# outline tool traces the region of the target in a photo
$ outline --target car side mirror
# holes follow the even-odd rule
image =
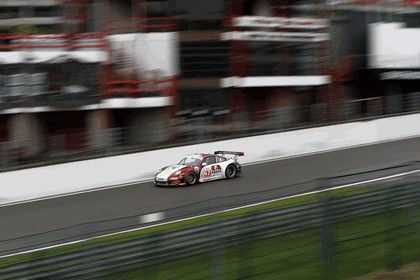
[[[205,162],[204,161],[201,165],[202,167],[207,166],[207,163]]]

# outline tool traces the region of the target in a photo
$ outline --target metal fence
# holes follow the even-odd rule
[[[0,265],[0,279],[99,279],[104,276],[114,275],[114,279],[123,279],[126,272],[130,272],[132,277],[148,279],[234,279],[288,279],[292,276],[301,279],[340,279],[354,275],[348,274],[348,267],[365,265],[366,255],[373,254],[374,263],[384,261],[378,266],[393,269],[407,262],[419,261],[418,247],[420,243],[420,177],[406,177],[352,187],[338,192],[329,189],[345,177],[324,179],[306,183],[306,188],[323,191],[302,200],[283,205],[256,208],[248,212],[228,212],[221,215],[209,215],[204,223],[190,225],[178,230],[164,229],[118,242],[93,241],[76,252],[51,257],[41,251],[33,254],[34,259],[11,265]],[[77,238],[85,238],[106,232],[106,228],[123,229],[138,222],[139,216],[81,225],[25,238],[0,241],[1,255],[8,253],[7,248],[11,243],[25,245],[43,240],[45,245],[55,237],[61,242],[71,240],[70,236],[79,231]],[[166,211],[168,220],[218,210],[246,203],[280,197],[281,188],[264,193],[227,197]],[[311,268],[311,275],[299,277],[297,270]],[[350,255],[353,259],[353,264],[347,262]],[[358,175],[351,175],[352,180]],[[379,252],[371,253],[379,248]],[[67,232],[67,238],[62,237]]]
[[[298,107],[285,107],[269,110],[252,115],[245,113],[232,114],[227,110],[204,110],[181,112],[168,124],[160,123],[148,123],[140,127],[117,127],[98,131],[49,135],[35,150],[35,140],[20,140],[5,142],[0,142],[0,171],[12,170],[29,166],[50,164],[135,152],[206,142],[295,129],[360,120],[403,114],[415,113],[420,111],[420,92],[403,95],[395,95],[347,101],[328,106],[322,103]]]

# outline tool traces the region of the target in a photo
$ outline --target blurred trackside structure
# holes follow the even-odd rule
[[[51,148],[79,150],[85,147],[99,148],[108,142],[107,137],[95,136],[94,132],[115,127],[127,128],[117,138],[132,144],[144,142],[162,142],[170,138],[169,120],[173,112],[183,119],[213,115],[222,120],[235,120],[240,127],[247,126],[249,122],[256,126],[268,118],[262,113],[268,109],[276,109],[281,102],[297,103],[288,86],[284,91],[285,84],[266,84],[265,78],[270,79],[304,73],[307,69],[291,71],[289,62],[282,59],[288,58],[288,53],[309,45],[309,56],[327,57],[327,34],[308,34],[302,32],[297,36],[307,36],[297,40],[285,34],[279,42],[268,40],[251,42],[243,53],[240,46],[246,43],[241,40],[230,40],[226,32],[240,28],[233,23],[243,16],[269,16],[265,20],[284,20],[292,15],[288,3],[280,1],[213,1],[211,5],[190,1],[148,1],[142,0],[122,1],[104,0],[100,1],[74,0],[46,1],[13,1],[3,5],[3,15],[8,19],[1,25],[4,29],[2,50],[12,51],[16,48],[23,58],[19,61],[10,61],[5,64],[3,88],[9,90],[9,80],[15,76],[22,81],[15,85],[21,91],[11,94],[3,94],[2,124],[4,140],[11,144],[4,149],[25,157],[34,155]],[[313,82],[304,82],[305,76],[297,77],[292,87],[306,87],[306,104],[313,103],[312,98],[325,99],[330,95],[317,92],[328,92],[328,77],[322,59],[316,59],[317,75],[310,76]],[[244,80],[256,74],[259,85],[254,84],[242,87],[228,83],[248,67],[255,68],[254,72],[245,73]],[[29,94],[22,89],[35,86],[22,83],[26,76],[43,76],[37,84],[48,84],[39,92]],[[55,56],[28,62],[27,56],[56,52]],[[249,56],[252,60],[240,66],[235,57],[246,60]],[[322,22],[320,29],[327,27],[325,17],[312,23]],[[84,45],[71,44],[75,40],[84,40]],[[318,8],[316,14],[311,13],[310,17],[320,17]],[[93,137],[80,137],[86,133],[93,133]],[[304,31],[306,27],[302,24],[297,29]],[[150,130],[161,131],[150,136]],[[92,61],[94,52],[99,58]],[[296,42],[291,47],[289,39]],[[175,109],[168,107],[176,103]],[[303,51],[297,50],[298,57]],[[89,51],[82,54],[79,50]],[[10,64],[17,69],[11,70]],[[325,86],[314,89],[309,87]]]
[[[338,75],[338,79],[347,81],[344,90],[347,96],[353,100],[362,99],[376,100],[377,107],[389,112],[399,112],[408,108],[403,108],[402,98],[413,99],[407,103],[415,104],[418,97],[412,98],[408,96],[417,96],[420,89],[417,81],[416,73],[420,66],[418,58],[420,43],[417,36],[420,25],[420,2],[416,0],[386,1],[378,0],[366,0],[361,1],[345,0],[341,1],[328,1],[331,16],[333,44],[332,59],[334,61],[341,57],[350,58],[344,72],[333,74],[333,77]],[[300,7],[305,10],[312,10],[313,4]],[[395,70],[403,72],[401,76],[395,75]],[[345,33],[347,36],[338,36]],[[379,97],[385,100],[378,101]]]
[[[324,104],[332,102],[331,86],[330,47],[329,23],[326,5],[318,5],[314,9],[303,12],[296,10],[294,5],[300,5],[299,1],[287,1],[283,0],[269,1],[246,1],[230,0],[228,6],[228,17],[226,21],[227,32],[222,33],[222,40],[228,41],[230,45],[230,61],[229,76],[221,80],[221,86],[227,90],[230,102],[230,109],[235,113],[245,113],[242,119],[249,121],[249,125],[258,127],[270,117],[262,113],[268,110],[276,114],[292,107],[313,104]],[[318,119],[326,118],[326,111],[321,111],[316,114]]]
[[[59,145],[62,150],[77,150],[102,148],[107,142],[107,137],[100,133],[104,130],[115,127],[131,127],[125,133],[125,140],[129,142],[146,141],[141,133],[146,124],[151,129],[159,129],[165,132],[158,135],[162,138],[151,141],[167,141],[170,133],[167,129],[176,92],[176,79],[177,73],[174,52],[174,21],[165,18],[162,24],[155,24],[136,12],[145,1],[132,2],[128,1],[49,0],[17,1],[1,1],[0,6],[0,72],[1,77],[0,106],[1,142],[8,142],[3,149],[3,156],[28,157],[36,156],[45,151],[50,151]],[[87,133],[91,135],[89,139],[81,136]],[[142,16],[141,21],[137,16]]]
[[[176,0],[17,0],[0,2],[0,157],[6,166],[9,158],[35,158],[41,155],[51,156],[83,151],[96,151],[118,147],[131,150],[156,148],[168,144],[212,140],[214,135],[245,135],[251,131],[258,132],[398,113],[417,111],[420,100],[416,86],[401,90],[401,80],[378,78],[377,66],[381,56],[374,53],[382,49],[370,47],[370,24],[381,22],[407,22],[409,28],[419,26],[417,1],[386,2],[382,1],[322,1],[316,4],[302,0],[214,0],[210,1]],[[397,77],[392,73],[384,77]]]

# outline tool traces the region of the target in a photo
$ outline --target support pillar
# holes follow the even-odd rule
[[[37,115],[35,114],[17,114],[15,115],[11,115],[8,121],[8,128],[9,142],[13,150],[12,152],[16,157],[21,158],[28,158],[36,156],[40,154],[45,148],[45,139],[46,131]]]
[[[106,148],[107,144],[107,140],[105,131],[112,127],[111,120],[111,112],[108,110],[94,110],[96,111],[91,111],[87,113],[86,118],[86,128],[89,136],[87,140],[87,145],[88,149],[93,149],[93,150]]]

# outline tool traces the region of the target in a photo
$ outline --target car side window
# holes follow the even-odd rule
[[[226,159],[222,157],[217,157],[217,163],[219,163],[225,161],[226,161]]]
[[[216,162],[216,158],[213,156],[208,156],[210,157],[206,157],[203,162],[204,163],[206,163],[208,165],[215,164]]]

